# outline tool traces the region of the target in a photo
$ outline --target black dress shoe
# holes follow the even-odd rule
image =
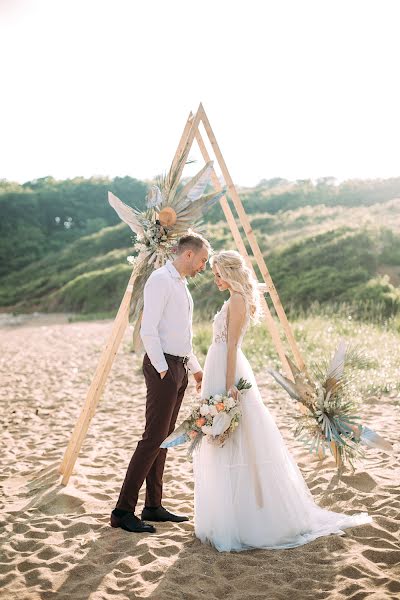
[[[154,526],[147,523],[135,516],[134,513],[129,512],[124,515],[118,518],[113,511],[111,514],[111,519],[110,521],[111,527],[117,528],[119,527],[125,530],[130,532],[141,533],[153,533],[157,531]]]
[[[184,522],[189,520],[189,517],[176,515],[166,510],[164,507],[161,506],[157,508],[151,508],[145,507],[142,512],[141,517],[144,520],[163,522]]]

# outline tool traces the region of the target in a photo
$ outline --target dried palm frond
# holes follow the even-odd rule
[[[185,159],[185,155],[183,152],[175,164],[170,170],[167,174],[161,175],[157,177],[156,182],[157,185],[161,191],[163,199],[162,206],[166,206],[169,205],[170,200],[174,198],[175,194],[180,182],[180,175],[182,171],[185,164],[190,164],[194,161],[189,161]]]
[[[184,186],[176,195],[174,202],[175,209],[179,207],[180,203],[187,201],[192,202],[198,199],[203,195],[208,184],[209,183],[214,162],[210,161]]]
[[[161,205],[163,200],[162,194],[158,186],[154,185],[152,186],[151,186],[149,191],[146,196],[146,204],[147,208],[152,208]]]
[[[190,440],[188,433],[190,429],[188,425],[188,420],[185,420],[182,424],[177,427],[162,443],[159,448],[169,448],[175,446],[180,445]]]
[[[108,192],[108,199],[110,204],[114,209],[117,213],[121,220],[123,220],[131,228],[133,232],[140,236],[143,235],[143,224],[140,213],[136,210],[129,206],[124,203],[111,192]]]
[[[294,378],[294,383],[276,371],[268,368],[268,371],[275,379],[303,409],[303,414],[296,416],[297,425],[294,432],[296,437],[304,443],[310,452],[315,452],[320,456],[326,454],[327,449],[334,455],[338,468],[348,463],[354,470],[354,461],[364,455],[362,445],[389,451],[393,448],[385,439],[372,430],[362,425],[358,412],[358,403],[354,395],[354,382],[356,370],[365,366],[368,362],[359,347],[349,346],[342,340],[330,362],[323,358],[320,363],[312,366],[313,381],[310,381],[307,374],[302,372],[287,358]]]

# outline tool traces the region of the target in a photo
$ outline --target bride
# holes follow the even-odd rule
[[[328,534],[341,534],[343,529],[370,522],[371,518],[366,513],[346,515],[325,510],[317,506],[269,411],[263,403],[250,365],[241,349],[241,343],[251,320],[257,323],[260,313],[260,296],[258,283],[240,254],[234,251],[224,251],[212,256],[211,263],[215,283],[220,291],[229,290],[230,298],[214,318],[213,339],[206,358],[201,393],[202,399],[228,391],[234,397],[237,393],[235,386],[241,376],[253,385],[241,399],[242,416],[239,426],[222,447],[215,446],[204,440],[194,457],[195,501],[195,534],[203,542],[210,543],[219,551],[238,551],[253,548],[288,548],[301,545]]]

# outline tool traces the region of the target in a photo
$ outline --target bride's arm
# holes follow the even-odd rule
[[[242,295],[238,293],[233,293],[230,300],[228,310],[227,352],[226,388],[227,392],[236,384],[235,377],[238,345],[242,329],[245,323],[246,313],[245,301]]]

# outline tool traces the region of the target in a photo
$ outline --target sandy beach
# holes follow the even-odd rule
[[[259,373],[259,382],[266,405],[270,408],[318,503],[333,510],[350,513],[369,511],[374,523],[347,530],[346,535],[321,538],[303,547],[280,551],[255,550],[238,554],[219,553],[212,548],[201,544],[194,536],[192,521],[182,524],[161,524],[154,535],[136,535],[109,527],[109,516],[117,498],[127,465],[143,428],[145,391],[140,360],[129,352],[130,330],[125,336],[72,477],[67,487],[61,486],[58,468],[95,368],[98,356],[111,328],[111,321],[69,323],[61,317],[50,319],[28,319],[15,323],[2,318],[0,332],[1,354],[0,360],[2,448],[0,589],[3,600],[128,600],[147,597],[152,600],[247,599],[287,600],[320,599],[398,599],[400,595],[400,399],[394,395],[367,398],[363,406],[363,419],[394,444],[395,452],[391,455],[372,449],[353,475],[348,471],[338,483],[331,458],[319,463],[294,440],[291,432],[293,407],[267,374]],[[164,505],[174,511],[193,517],[192,465],[186,460],[184,447],[169,451],[165,474]],[[191,403],[191,394],[187,393],[181,417],[187,412]],[[143,492],[138,505],[142,508]]]

